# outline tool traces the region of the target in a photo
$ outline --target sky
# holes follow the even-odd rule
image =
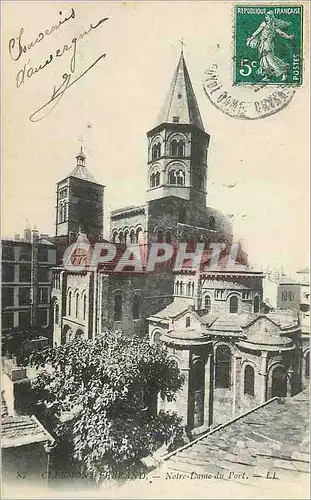
[[[7,237],[22,232],[26,224],[52,236],[55,230],[55,184],[74,169],[82,135],[87,167],[98,182],[105,184],[105,232],[107,236],[110,210],[123,206],[144,204],[146,198],[147,176],[147,131],[153,127],[179,59],[182,37],[185,43],[184,54],[205,127],[211,138],[208,156],[208,205],[234,216],[234,240],[242,240],[251,264],[259,268],[279,263],[291,274],[309,263],[309,118],[308,57],[305,58],[305,80],[288,106],[274,115],[260,120],[239,120],[226,115],[213,106],[205,96],[202,84],[205,70],[212,64],[220,49],[225,66],[221,69],[228,74],[232,71],[233,3],[216,0],[203,2],[48,2],[2,2],[2,50],[3,54],[2,103],[2,235]],[[64,45],[71,46],[71,40],[105,17],[109,19],[77,41],[75,76],[80,76],[102,53],[107,55],[66,91],[52,111],[40,121],[32,122],[28,117],[51,98],[54,86],[60,87],[63,73],[69,71],[73,50],[64,50]],[[70,15],[72,7],[76,15],[31,47],[15,61],[9,54],[9,40],[18,36],[23,27],[22,40],[27,45],[36,40],[38,35]],[[44,63],[52,52],[54,58],[48,66],[27,77],[27,71]],[[16,86],[17,73],[26,65],[24,81]],[[15,59],[18,55],[18,43],[16,39],[10,52]],[[54,57],[58,48],[64,54],[60,57]],[[236,183],[233,189],[225,185]],[[308,2],[304,2],[306,15]]]

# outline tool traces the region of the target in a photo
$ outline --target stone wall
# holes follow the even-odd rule
[[[134,207],[122,210],[122,209],[112,212],[110,219],[110,240],[113,241],[114,234],[119,234],[122,230],[123,234],[127,231],[129,235],[132,230],[136,234],[137,229],[141,228],[143,231],[145,237],[146,237],[147,215],[147,206],[143,206],[141,207]],[[118,237],[115,241],[119,242]],[[126,243],[129,244],[129,241]]]
[[[69,203],[68,207],[69,211],[68,218],[69,221],[68,232],[72,232],[77,235],[80,227],[83,233],[85,233],[90,241],[97,241],[99,237],[103,234],[103,221],[104,213],[103,209],[104,203],[104,188],[103,186],[74,177],[70,177],[69,182]]]

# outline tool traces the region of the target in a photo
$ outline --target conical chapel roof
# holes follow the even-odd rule
[[[164,104],[158,117],[156,125],[163,123],[170,123],[191,124],[203,130],[204,128],[198,105],[191,82],[183,54],[182,52],[169,90],[164,103]]]

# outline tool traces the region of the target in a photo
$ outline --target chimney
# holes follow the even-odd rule
[[[31,229],[29,228],[25,228],[24,233],[24,239],[28,241],[31,241]]]
[[[21,240],[20,239],[20,234],[17,234],[17,232],[14,236],[14,240],[17,241]]]

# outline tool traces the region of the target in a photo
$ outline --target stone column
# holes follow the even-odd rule
[[[267,360],[268,353],[265,351],[263,351],[261,357],[261,368],[259,374],[261,378],[260,389],[260,403],[264,403],[267,399],[267,364],[268,358]]]
[[[213,421],[213,396],[214,392],[213,373],[214,368],[213,365],[213,351],[209,353],[205,366],[205,386],[204,409],[204,424],[206,427],[212,425]]]
[[[294,371],[292,366],[290,366],[286,372],[286,396],[292,396],[295,394],[294,387],[294,381],[293,379]]]
[[[233,366],[233,377],[232,375],[233,383],[233,400],[232,413],[232,417],[234,417],[240,413],[241,409],[241,397],[242,383],[241,379],[242,375],[242,359],[240,354],[237,353],[232,357],[234,361]]]

